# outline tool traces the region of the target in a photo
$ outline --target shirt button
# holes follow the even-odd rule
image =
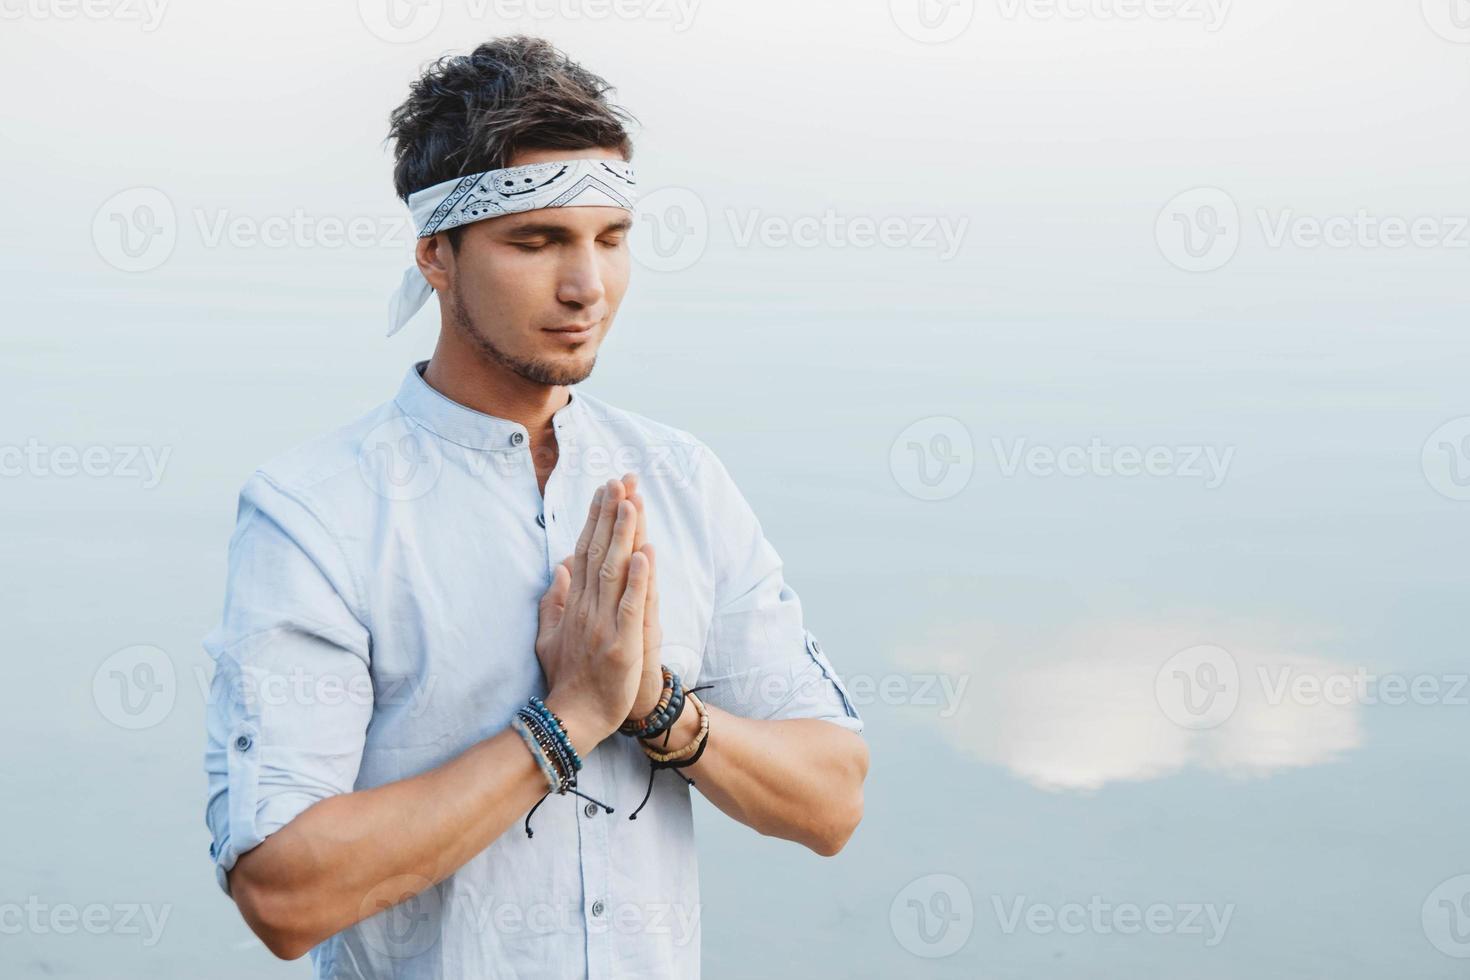
[[[604,910],[604,904],[600,899],[594,902],[591,911],[593,916],[601,916]]]
[[[536,518],[537,524],[544,529],[546,526],[546,519],[544,514],[538,514]]]
[[[525,435],[520,432],[513,432],[510,438],[510,441],[513,446],[520,446],[524,441]]]
[[[584,812],[587,817],[594,817],[598,811],[597,804],[589,802],[584,805]]]
[[[250,736],[242,734],[235,741],[235,748],[241,752],[248,751],[252,745],[253,741]]]

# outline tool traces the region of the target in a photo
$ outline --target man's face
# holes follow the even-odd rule
[[[628,285],[630,214],[622,208],[579,206],[539,209],[466,224],[456,254],[444,240],[436,251],[448,289],[431,277],[455,331],[480,353],[533,383],[570,386],[591,374],[599,347],[610,328]],[[510,167],[562,159],[593,158],[623,159],[615,150],[528,150],[513,157]]]

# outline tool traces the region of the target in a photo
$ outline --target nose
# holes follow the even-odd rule
[[[560,270],[557,297],[562,302],[579,310],[595,306],[603,300],[605,293],[601,264],[595,250],[595,243],[587,248],[566,249],[566,259]]]

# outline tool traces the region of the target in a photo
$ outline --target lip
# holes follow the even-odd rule
[[[598,324],[594,322],[586,325],[571,325],[555,328],[548,328],[547,331],[569,340],[580,340],[591,336]]]

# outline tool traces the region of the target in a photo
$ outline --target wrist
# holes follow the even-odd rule
[[[650,720],[650,716],[664,704],[671,693],[669,685],[673,682],[672,673],[665,667],[660,665],[657,671],[650,672],[646,669],[640,680],[639,692],[623,724],[642,727]]]
[[[577,704],[553,693],[543,698],[543,702],[561,721],[568,737],[577,753],[585,759],[597,745],[611,734],[614,729]]]
[[[686,697],[684,705],[672,728],[666,733],[661,733],[646,739],[638,739],[641,745],[657,751],[665,751],[685,745],[695,738],[700,729],[699,712]]]

